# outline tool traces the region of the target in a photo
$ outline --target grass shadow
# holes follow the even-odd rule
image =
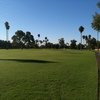
[[[27,59],[0,59],[0,61],[12,61],[16,62],[29,63],[57,63],[53,61],[40,60]]]

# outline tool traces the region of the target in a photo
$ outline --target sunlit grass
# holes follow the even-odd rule
[[[0,100],[97,100],[97,68],[95,56],[94,52],[88,51],[67,50],[48,50],[42,49],[44,50],[39,50],[35,49],[37,50],[0,50]]]

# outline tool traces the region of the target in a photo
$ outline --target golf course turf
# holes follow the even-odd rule
[[[15,49],[17,50],[0,50],[0,100],[97,100],[97,87],[98,81],[97,66],[96,62],[95,53],[91,51],[87,51],[69,50],[57,50],[35,49],[19,50]]]

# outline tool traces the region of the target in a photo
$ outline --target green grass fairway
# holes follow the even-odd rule
[[[44,50],[39,49],[41,50],[0,50],[0,100],[97,100],[97,66],[95,57],[95,53],[91,51],[85,51],[65,50]]]

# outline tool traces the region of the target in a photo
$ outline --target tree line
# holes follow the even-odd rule
[[[55,44],[50,42],[49,41],[48,37],[44,37],[44,39],[42,40],[40,39],[41,35],[39,34],[37,34],[38,39],[35,39],[31,32],[27,31],[28,32],[25,32],[21,30],[17,30],[13,36],[11,37],[12,41],[13,42],[8,41],[8,37],[5,39],[7,39],[6,41],[2,40],[0,40],[0,48],[3,49],[22,49],[26,48],[24,49],[35,48],[47,48],[62,49],[62,48],[69,49],[88,49],[92,50],[90,49],[95,49],[96,45],[97,47],[97,42],[95,38],[90,35],[86,36],[88,35],[84,36],[86,35],[82,35],[81,42],[81,43],[77,44],[77,40],[74,40],[74,39],[70,41],[72,43],[68,44],[70,43],[65,43],[65,39],[63,38],[58,39],[58,43]],[[83,44],[82,45],[82,40],[83,40]],[[8,34],[8,30],[7,32],[6,34]],[[79,30],[80,32],[80,27]],[[82,33],[81,31],[80,33]],[[5,35],[7,36],[9,35]]]

